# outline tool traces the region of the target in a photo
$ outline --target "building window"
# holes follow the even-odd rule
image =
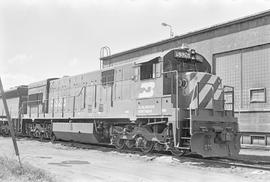
[[[265,103],[266,101],[266,88],[254,88],[250,89],[250,103]]]
[[[260,145],[265,145],[266,143],[266,137],[264,136],[260,136],[256,135],[258,136],[251,136],[251,144]]]

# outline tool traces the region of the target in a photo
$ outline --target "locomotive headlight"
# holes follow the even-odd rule
[[[190,52],[190,56],[192,60],[196,59],[196,51],[193,49],[191,49]]]
[[[179,87],[186,88],[188,84],[188,81],[185,79],[181,79],[183,80],[179,80]]]

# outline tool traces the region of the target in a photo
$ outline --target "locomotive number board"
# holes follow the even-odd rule
[[[176,58],[191,59],[191,54],[189,52],[181,50],[175,50],[174,53],[174,57]]]

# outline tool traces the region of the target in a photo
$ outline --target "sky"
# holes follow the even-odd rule
[[[46,79],[47,78],[69,76],[97,70],[99,69],[100,48],[104,46],[109,46],[113,54],[163,40],[168,39],[170,35],[168,27],[160,26],[164,22],[171,25],[176,36],[207,27],[250,15],[270,9],[270,0],[0,0],[0,74],[3,84],[6,89],[14,86],[26,84]]]

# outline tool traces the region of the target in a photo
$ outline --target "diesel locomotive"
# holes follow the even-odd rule
[[[97,144],[111,144],[120,149],[131,149],[136,148],[147,154],[153,150],[160,151],[170,151],[175,154],[179,155],[189,152],[206,157],[222,157],[238,155],[240,148],[240,138],[237,119],[234,115],[234,91],[233,87],[222,85],[221,77],[211,74],[211,66],[205,58],[192,49],[182,47],[139,57],[93,72],[60,78],[53,78],[27,85],[27,92],[18,93],[8,98],[8,103],[17,100],[16,104],[12,103],[11,112],[17,107],[13,119],[17,134],[54,140],[61,140]],[[6,128],[4,114],[2,111],[1,122],[1,128]],[[22,88],[26,86],[19,86],[17,90]]]

